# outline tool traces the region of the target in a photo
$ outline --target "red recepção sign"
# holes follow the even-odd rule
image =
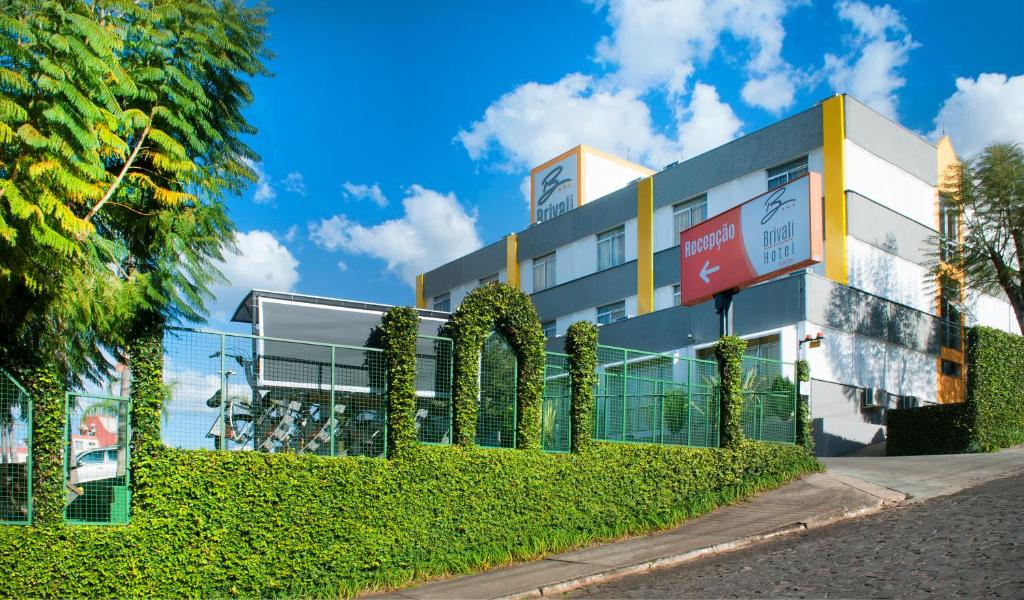
[[[718,293],[747,287],[788,272],[821,262],[823,250],[821,174],[812,172],[758,196],[680,233],[681,277],[681,304],[689,306],[708,300]]]

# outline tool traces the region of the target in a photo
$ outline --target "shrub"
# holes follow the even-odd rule
[[[887,411],[886,451],[889,456],[956,453],[967,451],[970,441],[970,432],[967,421],[967,414],[964,404],[946,404],[903,409],[893,409]]]
[[[565,349],[569,357],[571,388],[571,451],[576,452],[584,451],[592,444],[595,425],[594,421],[595,415],[594,389],[597,382],[596,370],[598,338],[597,327],[591,323],[582,321],[571,324],[566,332]]]
[[[418,332],[419,320],[418,314],[414,309],[406,307],[394,307],[382,316],[380,328],[381,338],[386,364],[387,387],[388,451],[390,456],[395,457],[400,456],[418,443],[415,425],[416,397],[415,381],[416,375],[416,340]]]
[[[714,346],[720,377],[720,396],[721,408],[720,445],[724,448],[734,448],[741,444],[744,439],[742,417],[744,403],[742,358],[747,342],[735,336],[726,336],[719,339]]]
[[[1021,392],[1021,383],[1024,379],[1024,337],[980,326],[970,328],[967,333],[965,352],[967,371],[966,410],[971,434],[970,449],[987,451],[1024,443],[1024,396]]]
[[[798,398],[796,421],[796,443],[802,446],[810,453],[814,453],[813,421],[808,400],[808,396],[800,394]],[[797,386],[799,390],[799,382],[810,382],[809,363],[805,360],[798,360],[796,364]]]
[[[165,448],[151,462],[147,510],[136,512],[130,525],[119,527],[0,527],[0,572],[4,572],[3,595],[11,597],[207,597],[230,596],[335,597],[534,557],[594,541],[663,528],[819,468],[815,460],[797,446],[746,442],[731,450],[595,443],[586,453],[566,454],[493,450],[453,446],[417,446],[402,460],[247,452],[188,451]]]

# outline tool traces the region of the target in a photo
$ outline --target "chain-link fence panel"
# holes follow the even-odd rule
[[[65,521],[72,524],[125,524],[129,521],[130,499],[130,399],[125,397],[71,393],[66,394],[65,506]]]
[[[31,524],[32,513],[31,496],[32,454],[32,404],[30,396],[15,378],[4,370],[0,368],[0,524]]]
[[[742,419],[744,434],[748,439],[786,443],[795,443],[797,410],[797,390],[794,364],[767,359],[745,356],[742,360],[742,372],[741,387],[744,399]]]
[[[386,386],[384,353],[377,349],[305,342],[239,334],[178,329],[169,329],[165,337],[164,381],[165,393],[163,441],[172,447],[310,453],[322,455],[356,455],[378,457],[386,455]]]
[[[416,342],[416,403],[415,424],[418,442],[430,444],[447,444],[451,442],[452,400],[453,356],[453,341],[448,338],[428,336],[418,336]]]
[[[597,355],[597,386],[595,390],[595,440],[714,447],[718,445],[718,383],[716,363],[664,353],[654,353],[599,345]]]
[[[485,447],[515,448],[517,376],[517,356],[511,345],[499,331],[492,331],[483,344],[480,356],[479,386],[480,386],[478,411],[475,441],[477,445]]]
[[[544,391],[542,399],[541,428],[541,443],[543,451],[552,452],[569,452],[571,448],[571,386],[568,355],[547,351],[546,356],[544,380]]]

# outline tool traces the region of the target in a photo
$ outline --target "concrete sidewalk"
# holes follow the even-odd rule
[[[807,476],[779,489],[764,493],[742,503],[722,508],[665,532],[597,545],[523,564],[430,583],[407,589],[373,596],[377,598],[408,599],[471,599],[521,598],[556,595],[572,589],[683,562],[711,554],[740,548],[763,540],[820,526],[839,520],[871,513],[903,501],[904,494],[847,476],[827,473]]]

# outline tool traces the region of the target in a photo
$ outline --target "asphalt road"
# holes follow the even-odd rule
[[[570,592],[571,598],[1024,598],[1024,474],[994,481],[950,496],[945,496],[742,550]]]

